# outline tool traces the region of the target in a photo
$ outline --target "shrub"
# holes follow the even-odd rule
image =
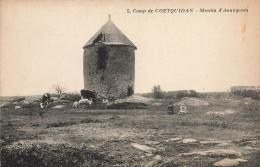
[[[165,100],[166,99],[175,99],[177,95],[177,91],[166,91],[168,92],[163,92]]]
[[[257,102],[247,102],[243,105],[243,109],[247,111],[252,111],[259,110],[259,106]]]
[[[67,94],[67,100],[70,100],[74,102],[75,101],[79,101],[81,98],[80,94],[72,93],[74,94]]]
[[[189,93],[189,97],[198,97],[199,95],[195,90],[191,90],[187,93]]]
[[[245,98],[249,97],[256,100],[260,99],[260,91],[250,90],[237,90],[233,91],[230,93],[238,96],[241,96]]]
[[[89,118],[86,118],[80,121],[80,123],[94,123],[101,122],[97,119],[93,120],[94,119],[87,117]]]
[[[20,101],[25,100],[25,97],[15,97],[12,102],[22,102]]]
[[[199,93],[198,93],[194,90],[188,90],[190,91],[184,90],[182,91],[178,91],[177,95],[175,96],[179,99],[185,97],[199,97]]]
[[[74,93],[64,93],[60,96],[60,100],[69,100],[74,102],[75,101],[79,101],[81,98],[80,94]]]
[[[36,167],[51,166],[111,166],[116,160],[115,158],[109,157],[93,149],[89,148],[85,146],[80,146],[79,148],[69,147],[63,144],[55,146],[46,144],[37,144],[27,147],[22,147],[24,148],[19,147],[12,149],[7,149],[5,148],[1,150],[1,165],[7,167],[33,167],[38,166]]]
[[[147,105],[143,103],[135,103],[125,102],[123,103],[118,103],[116,104],[114,103],[108,106],[107,105],[107,109],[127,109],[125,110],[130,109],[128,110],[137,109],[143,109],[147,108]]]
[[[161,85],[155,85],[152,90],[153,96],[154,98],[158,99],[162,99],[164,96],[163,92],[160,86]]]
[[[177,93],[176,98],[178,99],[182,98],[186,96],[184,92],[182,91],[181,91]]]
[[[260,96],[260,93],[256,91],[252,90],[243,90],[242,92],[242,96],[245,97],[252,97],[250,98],[258,100]]]
[[[63,127],[71,125],[75,125],[77,123],[73,122],[67,122],[69,123],[66,122],[62,123],[64,122],[60,122],[58,123],[51,123],[47,124],[46,128],[57,127]]]

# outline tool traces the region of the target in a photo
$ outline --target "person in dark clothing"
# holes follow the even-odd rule
[[[168,113],[171,114],[175,113],[174,112],[174,108],[172,103],[169,103],[168,109]]]

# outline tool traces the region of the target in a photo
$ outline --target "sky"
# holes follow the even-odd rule
[[[111,0],[107,1],[55,0],[51,1],[25,0],[0,0],[0,12],[1,16],[0,25],[0,96],[37,95],[51,91],[52,86],[59,83],[71,92],[79,92],[83,87],[83,45],[107,22],[109,13],[112,21],[138,48],[135,52],[136,60],[135,93],[150,92],[154,85],[160,85],[163,91],[188,90],[195,90],[201,92],[226,91],[232,86],[260,86],[260,40],[259,36],[260,22],[260,2],[256,0],[243,1],[239,0],[217,1],[202,0],[188,1],[125,1]],[[248,9],[248,12],[234,13],[224,12],[198,12],[202,9]],[[189,9],[194,8],[194,12],[184,13],[155,13],[156,9]],[[146,13],[135,13],[134,10],[146,10]],[[153,13],[147,13],[149,9],[155,10]],[[126,13],[128,8],[131,13]]]

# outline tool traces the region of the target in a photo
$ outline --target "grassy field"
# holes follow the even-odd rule
[[[120,109],[98,109],[98,107],[90,108],[71,108],[72,103],[66,103],[64,108],[56,109],[50,107],[46,109],[40,109],[37,103],[21,109],[15,110],[13,104],[0,108],[1,112],[1,166],[114,166],[199,166],[203,167],[213,166],[217,162],[227,158],[232,159],[242,159],[247,161],[240,161],[236,166],[259,166],[260,162],[260,101],[250,100],[221,94],[221,95],[210,94],[203,99],[211,105],[205,106],[188,106],[187,109],[189,113],[185,115],[174,114],[170,115],[167,111],[167,105],[171,102],[177,103],[181,100],[154,100],[144,109],[136,109],[132,110]],[[146,146],[147,150],[134,147],[133,143]],[[225,111],[233,111],[229,113],[221,114]],[[211,111],[211,115],[206,113]],[[51,104],[52,107],[57,104]],[[177,106],[175,111],[178,112]]]

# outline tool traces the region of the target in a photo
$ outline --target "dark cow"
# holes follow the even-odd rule
[[[83,99],[87,99],[91,100],[92,99],[94,103],[96,101],[96,97],[95,93],[91,90],[87,90],[83,89],[80,91],[81,97]]]
[[[50,94],[49,93],[45,93],[42,97],[42,100],[40,104],[41,108],[47,108],[48,103],[49,105],[50,99]]]

